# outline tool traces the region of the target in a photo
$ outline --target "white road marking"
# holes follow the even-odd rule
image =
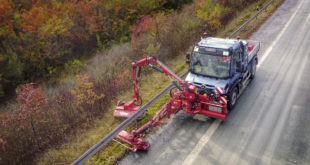
[[[195,147],[187,157],[183,163],[181,164],[184,165],[191,165],[197,157],[203,148],[208,142],[215,131],[218,127],[220,125],[221,121],[217,120],[215,120],[208,129],[206,133],[203,136],[198,142]]]
[[[304,60],[303,60],[300,68],[300,72],[298,72],[296,77],[292,85],[291,93],[288,97],[285,104],[286,105],[282,112],[285,116],[281,116],[279,122],[278,122],[276,127],[274,128],[275,132],[273,132],[273,135],[269,142],[268,146],[263,155],[261,164],[272,164],[273,156],[275,150],[278,143],[275,142],[279,140],[279,137],[280,139],[282,129],[278,128],[280,127],[286,124],[284,123],[287,122],[287,116],[289,115],[289,111],[293,102],[296,98],[295,97],[298,90],[298,85],[302,78],[302,74],[305,68],[308,61],[308,56],[306,56]]]
[[[306,22],[308,23],[310,19],[310,12],[307,17]]]
[[[211,125],[207,131],[200,139],[195,146],[195,147],[191,152],[186,158],[182,164],[183,165],[192,165],[195,160],[196,159],[203,148],[208,142],[211,138],[214,133],[219,126],[221,122],[222,121],[216,120],[211,124]],[[257,66],[258,69],[261,65],[269,55],[275,45],[279,40],[287,29],[289,25],[295,17],[302,5],[304,0],[302,0],[299,4],[295,11],[279,34],[278,34],[276,38],[268,48],[259,61],[259,63]]]
[[[295,100],[296,93],[298,90],[298,85],[302,80],[302,75],[307,63],[308,63],[308,56],[305,56],[305,57],[302,61],[299,68],[300,72],[298,72],[296,77],[295,78],[291,87],[291,92],[288,98],[287,99],[284,107],[285,107],[282,111],[283,116],[278,116],[281,118],[280,119],[277,125],[274,129],[275,130],[273,133],[272,139],[270,139],[270,144],[269,142],[268,146],[263,155],[261,164],[272,164],[272,161],[276,161],[277,160],[273,159],[274,150],[276,149],[276,145],[279,143],[276,143],[279,139],[280,138],[282,129],[278,128],[280,127],[284,125],[285,125],[286,120],[289,113],[288,111],[292,108],[291,107],[290,105],[293,105],[293,101]],[[309,13],[305,22],[300,30],[302,32],[306,31],[308,29],[306,29],[310,19],[310,13]],[[308,51],[309,52],[305,54],[307,54],[310,52]]]
[[[304,0],[302,0],[299,4],[292,16],[291,16],[289,20],[285,25],[283,29],[281,31],[277,36],[276,38],[268,48],[261,58],[261,59],[258,60],[259,62],[258,66],[257,64],[258,69],[260,66],[265,60],[268,56],[275,45],[279,40],[282,36],[288,27],[289,25],[295,17],[297,13],[301,7],[303,3]]]

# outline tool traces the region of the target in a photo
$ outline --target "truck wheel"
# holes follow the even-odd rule
[[[257,66],[256,58],[253,62],[252,67],[251,77],[249,78],[253,79],[256,73],[256,64]]]
[[[236,86],[231,92],[229,96],[228,107],[229,110],[232,110],[234,107],[236,103],[237,99],[238,91]]]

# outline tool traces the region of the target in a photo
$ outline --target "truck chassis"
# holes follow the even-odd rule
[[[222,120],[226,119],[228,112],[228,108],[229,94],[226,93],[223,87],[216,87],[212,90],[205,88],[198,87],[197,84],[185,81],[174,73],[156,58],[152,56],[132,63],[132,70],[134,93],[133,100],[128,102],[119,101],[115,109],[114,114],[115,117],[122,117],[127,118],[140,109],[139,105],[142,105],[142,99],[139,94],[139,87],[138,85],[142,67],[147,65],[173,79],[173,84],[176,91],[172,89],[170,91],[170,101],[164,104],[162,108],[156,113],[156,115],[140,128],[129,133],[123,130],[118,134],[117,139],[130,145],[129,149],[134,152],[141,150],[147,151],[150,147],[149,143],[142,139],[144,133],[151,127],[155,127],[164,117],[170,118],[170,116],[182,110],[187,114],[200,114]],[[256,72],[257,56],[254,62],[251,60],[253,67],[243,73],[239,90],[235,97],[239,97],[253,77],[253,68]],[[248,47],[249,52],[248,57],[256,55],[259,49],[259,45],[253,48],[253,45],[249,44]],[[139,119],[143,118],[144,114],[138,118]]]

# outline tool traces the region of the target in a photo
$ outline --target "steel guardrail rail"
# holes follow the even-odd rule
[[[154,97],[148,102],[144,105],[136,112],[129,118],[128,118],[124,121],[116,128],[102,139],[96,144],[92,147],[79,158],[72,163],[72,165],[81,165],[85,162],[97,152],[106,144],[111,140],[120,132],[124,129],[141,115],[151,106],[160,98],[170,90],[174,85],[172,83],[165,88],[158,94]],[[186,72],[181,75],[182,79],[188,72]]]
[[[271,0],[270,2],[259,11],[252,17],[246,22],[242,25],[234,32],[228,37],[229,39],[232,38],[238,33],[246,27],[247,27],[248,24],[252,22],[256,17],[257,19],[257,16],[265,10],[266,10],[267,7],[271,5],[274,1],[275,0]]]
[[[124,129],[130,124],[137,119],[137,117],[141,115],[160,98],[166,93],[173,87],[173,84],[171,83],[158,94],[154,97],[148,102],[144,105],[136,112],[129,118],[128,118],[124,121],[116,128],[107,135],[96,144],[93,146],[80,157],[71,164],[73,165],[81,165],[85,162],[96,153],[105,145],[115,137],[118,133]],[[271,0],[266,6],[259,11],[251,18],[234,32],[227,38],[231,38],[233,37],[242,30],[252,21],[263,11],[266,10],[267,7],[275,1]],[[186,72],[181,75],[182,79],[188,72]]]

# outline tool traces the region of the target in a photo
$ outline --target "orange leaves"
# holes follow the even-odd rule
[[[22,23],[21,25],[24,32],[36,33],[34,32],[36,32],[39,38],[50,37],[56,36],[58,34],[62,34],[70,29],[72,24],[70,21],[68,17],[68,11],[69,11],[68,7],[64,6],[64,4],[54,1],[53,1],[49,3],[51,4],[43,4],[39,3],[33,4],[32,9],[31,7],[29,11],[26,11],[22,12],[21,17]]]
[[[12,11],[12,8],[8,2],[8,0],[2,0],[0,3],[0,15],[1,17],[6,15]]]
[[[9,0],[4,0],[0,1],[0,27],[5,27],[11,31],[13,30],[13,22],[10,18],[10,17],[12,14],[13,9],[12,8],[8,1]]]
[[[23,48],[20,44],[18,47],[18,48],[20,52],[23,52]]]
[[[21,15],[24,21],[22,25],[24,31],[27,32],[34,32],[38,31],[39,27],[46,21],[46,15],[44,11],[46,11],[41,7],[33,7],[30,11],[26,12]]]
[[[77,75],[76,76],[76,84],[75,88],[71,90],[71,93],[75,99],[78,105],[85,103],[91,105],[93,105],[95,101],[99,100],[104,98],[104,94],[98,95],[93,91],[93,83],[88,81],[88,76],[87,74],[83,75],[84,74],[79,74]]]
[[[115,14],[116,15],[118,15],[119,12],[122,7],[120,2],[117,2],[114,8]]]

